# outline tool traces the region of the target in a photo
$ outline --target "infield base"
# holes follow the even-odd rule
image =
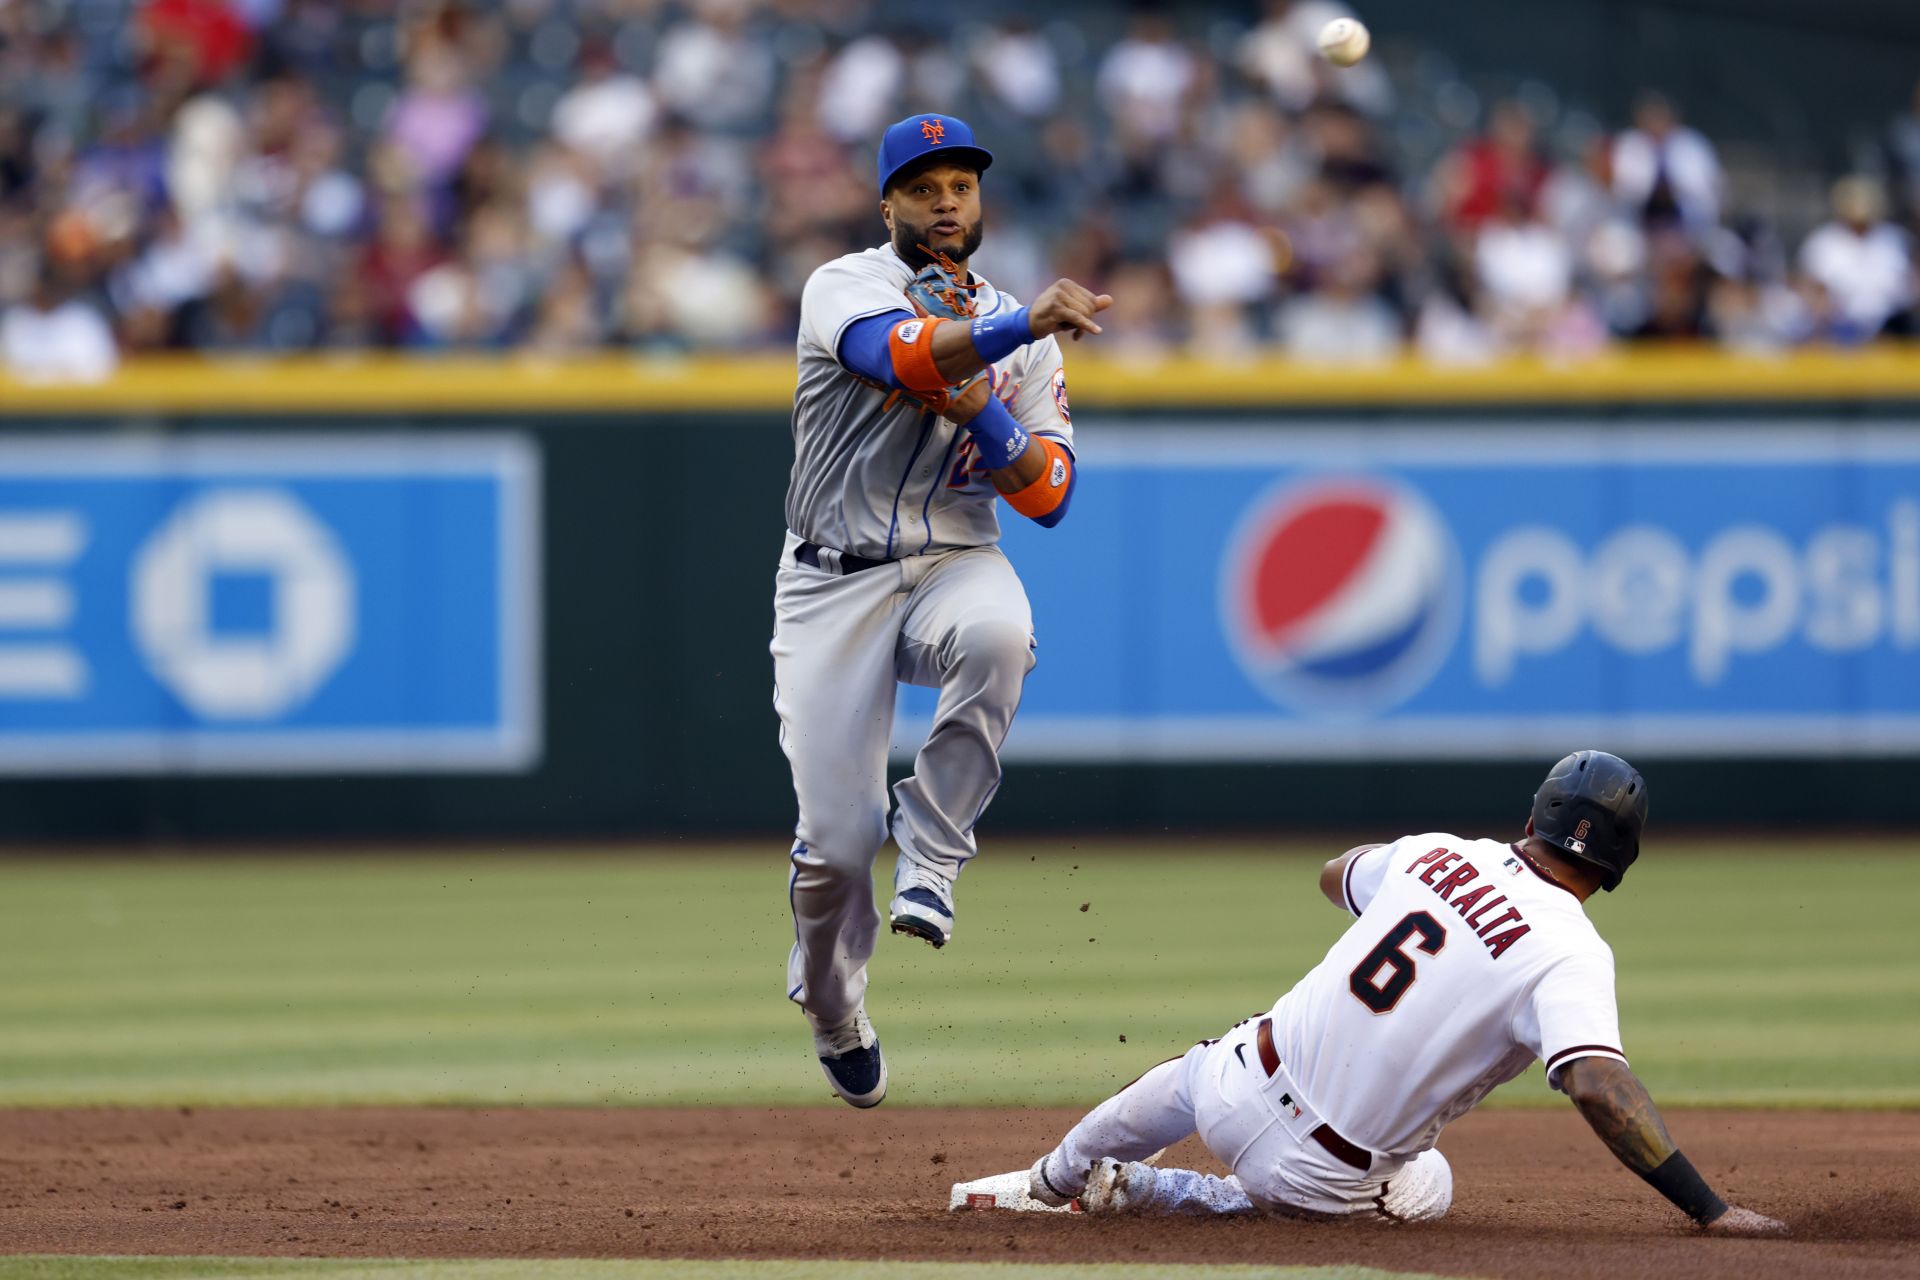
[[[1021,1170],[970,1181],[956,1183],[951,1187],[948,1206],[949,1211],[994,1209],[1021,1212],[1078,1213],[1082,1211],[1077,1198],[1065,1206],[1051,1206],[1034,1199],[1028,1192],[1029,1173]]]

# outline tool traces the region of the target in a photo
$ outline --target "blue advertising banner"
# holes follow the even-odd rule
[[[1083,476],[1068,519],[1051,532],[1004,513],[1005,546],[1032,598],[1040,655],[1005,752],[1011,758],[1071,761],[1541,756],[1584,746],[1663,755],[1899,754],[1920,751],[1920,429],[1850,424],[1625,424],[1548,420],[1486,428],[1194,429],[1175,422],[1082,431]],[[896,725],[895,752],[909,756],[928,730],[932,693],[907,690]]]
[[[530,441],[512,434],[335,435],[289,434],[0,439],[0,773],[238,773],[525,770],[540,754],[539,456]]]

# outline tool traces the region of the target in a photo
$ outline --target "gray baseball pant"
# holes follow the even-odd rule
[[[916,757],[914,773],[894,787],[893,837],[905,857],[952,879],[976,852],[973,828],[1001,781],[999,753],[1034,661],[1031,612],[1023,586],[1001,550],[987,546],[914,557],[842,575],[795,561],[800,539],[789,532],[776,576],[774,636],[775,702],[799,808],[788,884],[796,936],[788,964],[787,995],[823,1025],[843,1021],[862,1001],[879,924],[872,889],[872,867],[888,835],[887,759],[898,682],[940,689],[932,732]]]

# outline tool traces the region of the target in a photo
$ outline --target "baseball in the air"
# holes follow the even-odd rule
[[[1353,18],[1338,18],[1328,23],[1318,36],[1318,46],[1322,54],[1329,62],[1342,67],[1352,66],[1365,57],[1370,48],[1370,33],[1364,24]]]

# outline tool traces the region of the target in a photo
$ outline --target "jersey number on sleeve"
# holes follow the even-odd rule
[[[1441,925],[1426,911],[1410,913],[1396,924],[1350,973],[1349,989],[1358,1000],[1376,1014],[1384,1014],[1395,1008],[1416,978],[1416,962],[1403,948],[1418,933],[1417,950],[1436,956],[1445,945],[1446,935]],[[1384,982],[1377,981],[1383,968],[1390,971]]]

